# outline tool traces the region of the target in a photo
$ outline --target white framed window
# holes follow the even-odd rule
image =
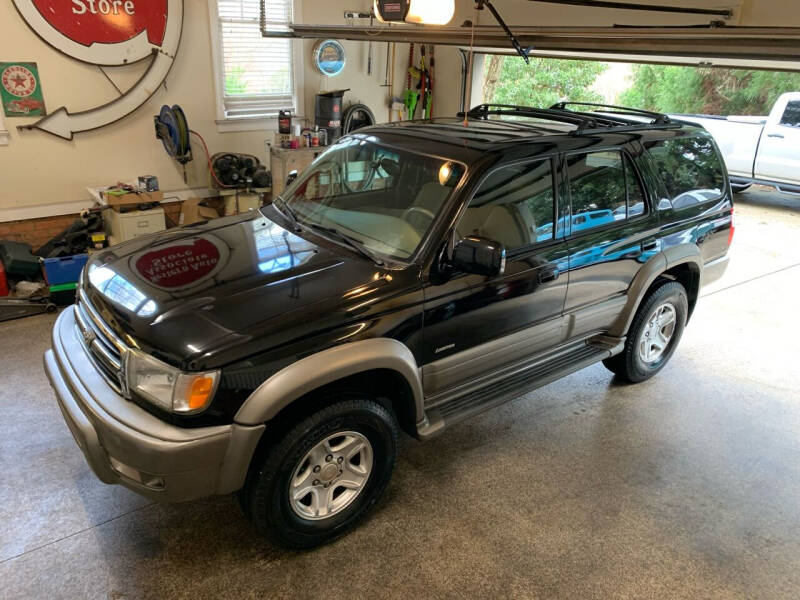
[[[228,125],[233,129],[252,126],[256,120],[274,119],[280,109],[290,109],[297,114],[299,93],[302,85],[302,42],[286,37],[263,37],[261,31],[261,0],[209,0],[209,7],[217,100],[218,119],[221,129]],[[279,34],[289,32],[289,26],[297,17],[294,0],[265,0],[267,30]]]

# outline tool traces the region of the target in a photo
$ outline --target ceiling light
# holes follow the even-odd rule
[[[444,25],[450,22],[454,16],[455,8],[455,0],[374,0],[374,13],[381,22],[404,22],[434,25]]]
[[[447,162],[442,165],[439,171],[439,182],[441,186],[446,186],[452,174],[452,170],[451,163]]]

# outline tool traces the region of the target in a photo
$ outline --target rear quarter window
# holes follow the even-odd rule
[[[725,179],[723,167],[719,155],[710,139],[702,137],[682,137],[645,144],[668,195],[668,199],[676,210],[715,200],[721,197],[725,188]]]
[[[800,127],[800,101],[790,101],[787,106],[781,119],[780,125],[792,127]]]

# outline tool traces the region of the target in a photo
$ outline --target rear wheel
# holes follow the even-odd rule
[[[733,193],[741,193],[747,190],[751,187],[752,184],[738,184],[732,183],[731,185]]]
[[[667,363],[676,349],[684,330],[688,315],[688,300],[685,288],[679,282],[667,282],[654,290],[645,300],[635,316],[627,337],[624,351],[620,354],[604,361],[604,365],[611,371],[624,380],[633,383],[642,382],[658,373]]]
[[[309,548],[329,542],[348,531],[376,504],[390,479],[396,457],[397,425],[394,415],[381,404],[367,397],[353,397],[332,404],[288,427],[278,441],[268,449],[252,469],[241,498],[243,506],[258,530],[278,545],[299,549]]]

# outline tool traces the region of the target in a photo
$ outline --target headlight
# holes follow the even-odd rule
[[[129,350],[127,354],[127,372],[128,386],[130,390],[163,409],[174,413],[187,414],[198,412],[208,407],[215,393],[219,378],[219,371],[200,373],[185,373],[150,356],[135,350]]]

